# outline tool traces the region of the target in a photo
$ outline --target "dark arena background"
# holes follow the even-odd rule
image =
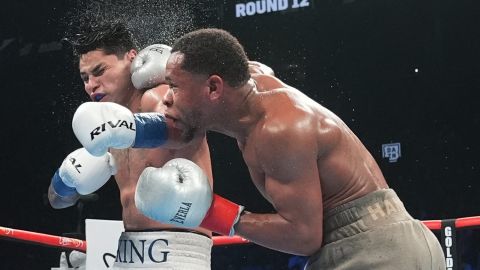
[[[98,199],[62,210],[51,209],[45,196],[51,177],[66,155],[80,146],[71,129],[71,119],[77,106],[87,100],[69,45],[60,41],[81,18],[93,19],[124,18],[135,32],[142,47],[154,43],[170,44],[178,37],[191,30],[204,27],[219,27],[229,31],[239,38],[250,58],[271,66],[279,78],[296,87],[341,117],[361,139],[379,163],[390,186],[396,191],[413,217],[423,220],[438,220],[480,215],[480,139],[479,85],[480,81],[480,2],[471,0],[296,0],[234,1],[69,1],[65,0],[35,1],[18,1],[2,3],[0,20],[1,136],[0,169],[1,179],[0,226],[55,235],[75,235],[83,232],[84,218],[121,220],[117,186],[112,180],[97,192]],[[211,149],[216,192],[257,212],[272,212],[273,208],[262,198],[253,185],[234,140],[212,132],[208,137]],[[212,254],[212,269],[258,270],[263,269],[301,269],[305,258],[272,251],[253,244],[215,247]],[[0,269],[48,269],[58,265],[60,249],[0,238]],[[457,231],[458,269],[480,269],[480,231],[471,228]],[[268,13],[256,7],[264,2],[276,5]]]

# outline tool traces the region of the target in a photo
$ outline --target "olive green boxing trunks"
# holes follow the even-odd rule
[[[378,269],[411,270],[416,269],[427,270],[431,269],[440,270],[446,269],[444,255],[438,239],[422,222],[411,217],[398,197],[392,189],[385,189],[376,191],[332,209],[324,214],[324,232],[322,248],[310,257],[306,266],[305,270],[334,269],[338,270],[347,269]]]

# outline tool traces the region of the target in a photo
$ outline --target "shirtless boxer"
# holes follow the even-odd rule
[[[376,161],[356,136],[338,116],[294,88],[271,76],[261,74],[249,76],[246,56],[239,42],[226,31],[215,29],[206,29],[189,33],[175,42],[167,66],[166,79],[171,89],[164,98],[167,117],[174,120],[176,126],[201,134],[207,130],[213,130],[236,138],[255,185],[263,195],[276,209],[276,214],[259,214],[239,211],[239,219],[233,221],[233,229],[237,234],[266,247],[289,253],[310,256],[306,269],[445,269],[445,260],[439,242],[430,230],[409,215],[400,199],[388,185]],[[149,216],[159,216],[163,212],[152,198],[137,188],[137,196],[146,199],[144,212]],[[154,173],[140,177],[139,188],[144,182],[154,189],[164,186]],[[191,176],[197,174],[200,167],[190,164]],[[220,59],[223,61],[204,61],[207,59]],[[207,182],[204,175],[203,180],[205,187]]]
[[[203,228],[182,229],[152,220],[141,214],[136,208],[134,202],[135,188],[141,172],[148,166],[160,167],[167,161],[176,157],[183,157],[193,160],[202,167],[212,180],[212,176],[209,151],[205,136],[197,136],[186,148],[169,150],[160,148],[144,149],[112,149],[100,157],[91,156],[84,148],[78,149],[68,156],[53,178],[49,190],[50,203],[55,208],[63,208],[75,204],[80,194],[87,194],[99,189],[113,174],[119,188],[122,207],[122,217],[126,232],[120,236],[115,267],[123,269],[149,266],[149,269],[202,269],[210,269],[211,239],[211,232]],[[95,25],[78,34],[72,42],[76,54],[79,58],[79,69],[86,93],[96,102],[113,102],[121,105],[136,113],[149,112],[163,112],[164,108],[161,99],[168,89],[167,84],[159,85],[163,80],[164,67],[159,70],[158,66],[164,65],[169,54],[169,48],[161,45],[150,46],[138,53],[131,34],[122,23],[107,23]],[[144,90],[155,86],[152,90]]]

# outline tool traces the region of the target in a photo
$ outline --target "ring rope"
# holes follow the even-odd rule
[[[9,228],[0,226],[0,238],[4,238],[34,243],[47,246],[56,247],[81,251],[86,253],[87,245],[86,241],[78,239],[53,235]],[[244,244],[249,243],[249,241],[239,236],[227,237],[229,236],[213,236],[212,238],[214,246],[218,246],[240,244]]]
[[[455,228],[459,229],[464,228],[475,227],[480,226],[480,216],[474,216],[470,217],[466,217],[453,219],[455,220]],[[442,220],[425,220],[427,221],[421,221],[431,230],[441,230]]]
[[[0,226],[0,238],[5,238],[34,243],[47,246],[76,250],[86,252],[87,246],[86,241],[78,239],[53,235],[9,228]],[[241,244],[251,243],[247,240],[239,236],[213,236],[213,246],[219,246]],[[470,217],[466,217],[454,219],[455,221],[455,227],[458,229],[463,228],[476,227],[480,226],[480,216],[474,216]],[[427,220],[422,222],[431,230],[440,230],[442,225],[442,220]]]

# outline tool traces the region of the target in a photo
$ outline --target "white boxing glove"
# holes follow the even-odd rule
[[[181,227],[192,228],[201,227],[225,235],[233,235],[234,231],[233,226],[238,222],[240,215],[243,210],[243,206],[238,205],[219,196],[213,194],[208,178],[200,167],[190,160],[179,158],[168,161],[162,168],[147,167],[142,173],[137,184],[135,196],[135,203],[138,210],[151,219],[167,224],[175,225]]]
[[[131,65],[131,78],[132,82],[136,89],[147,89],[152,88],[164,82],[165,78],[165,74],[166,64],[169,57],[171,53],[171,47],[161,44],[155,44],[147,47],[140,51],[133,61]]]
[[[135,123],[133,113],[127,108],[115,103],[109,102],[86,102],[79,106],[73,117],[72,124],[73,131],[80,142],[87,150],[91,154],[97,156],[102,156],[107,152],[109,147],[121,149],[128,148],[133,145],[135,138]]]
[[[60,195],[62,197],[66,197],[75,192],[84,195],[92,193],[96,191],[106,183],[112,175],[116,174],[117,170],[114,158],[109,152],[99,157],[93,156],[87,152],[84,148],[80,148],[69,154],[65,159],[60,167],[52,178],[51,185],[56,194]]]
[[[79,106],[74,115],[72,122],[72,127],[75,135],[88,152],[95,156],[101,156],[105,154],[110,147],[117,149],[123,149],[131,147],[140,148],[154,148],[162,145],[167,139],[168,133],[164,115],[159,113],[137,113],[133,114],[129,109],[118,104],[110,102],[86,102]]]

